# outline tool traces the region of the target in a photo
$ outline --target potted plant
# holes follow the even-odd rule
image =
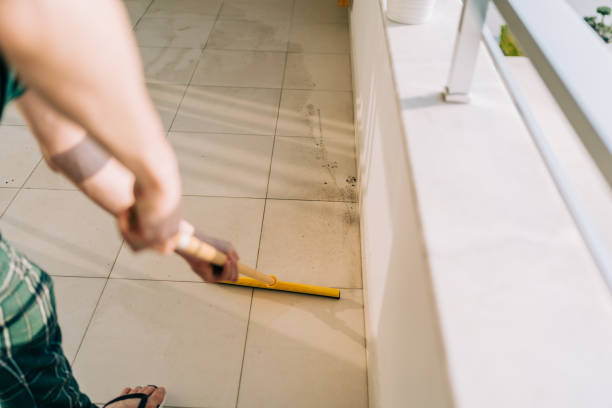
[[[387,15],[389,19],[406,24],[421,24],[426,23],[430,19],[434,9],[435,4],[435,0],[387,0]]]
[[[515,38],[509,29],[507,25],[502,25],[501,28],[499,44],[501,49],[505,56],[523,56],[523,53],[520,48]]]
[[[612,26],[605,23],[606,16],[610,15],[612,11],[610,7],[605,6],[601,6],[596,9],[596,11],[601,17],[598,22],[597,16],[588,16],[583,18],[601,38],[608,44],[612,40]]]

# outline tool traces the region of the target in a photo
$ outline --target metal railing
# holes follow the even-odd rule
[[[562,110],[606,182],[612,189],[612,56],[597,36],[564,1],[556,0],[464,0],[450,73],[444,95],[447,102],[468,103],[470,90],[482,38],[559,191],[578,227],[599,269],[612,291],[612,249],[602,237],[602,233],[612,237],[612,231],[600,231],[591,214],[586,211],[554,154],[505,62],[505,58],[494,38],[484,24],[490,1],[494,2],[517,40]]]

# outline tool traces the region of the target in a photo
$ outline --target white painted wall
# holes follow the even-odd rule
[[[470,105],[444,104],[439,97],[448,73],[461,5],[459,0],[439,0],[431,23],[418,26],[404,26],[388,22],[380,12],[385,0],[354,0],[350,16],[361,184],[361,217],[370,400],[372,407],[405,408],[453,407],[458,408],[612,408],[612,299],[488,55],[481,49]]]
[[[362,247],[366,306],[366,321],[370,407],[447,407],[451,406],[437,317],[432,296],[431,283],[419,225],[419,218],[412,185],[410,164],[386,47],[385,35],[377,0],[355,0],[351,12],[351,31],[354,87],[356,106],[356,124],[360,166]]]

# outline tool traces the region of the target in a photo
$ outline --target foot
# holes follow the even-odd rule
[[[133,388],[128,387],[123,389],[119,396],[122,396],[132,394],[144,394],[149,395],[146,406],[146,408],[157,408],[164,400],[166,393],[165,389],[162,387],[156,388],[153,386],[140,386]],[[137,398],[134,398],[115,402],[115,403],[108,405],[108,408],[137,408],[141,400]]]

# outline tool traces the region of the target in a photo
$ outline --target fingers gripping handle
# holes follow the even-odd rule
[[[227,256],[212,246],[200,240],[193,235],[185,234],[181,234],[177,246],[181,250],[193,256],[222,267],[227,261]]]
[[[211,263],[219,266],[223,266],[227,260],[227,256],[212,246],[190,234],[181,234],[179,238],[177,247],[181,250],[195,257],[203,259]],[[238,265],[238,269],[239,273],[260,281],[272,286],[276,284],[277,280],[274,276],[267,275],[239,262]]]

